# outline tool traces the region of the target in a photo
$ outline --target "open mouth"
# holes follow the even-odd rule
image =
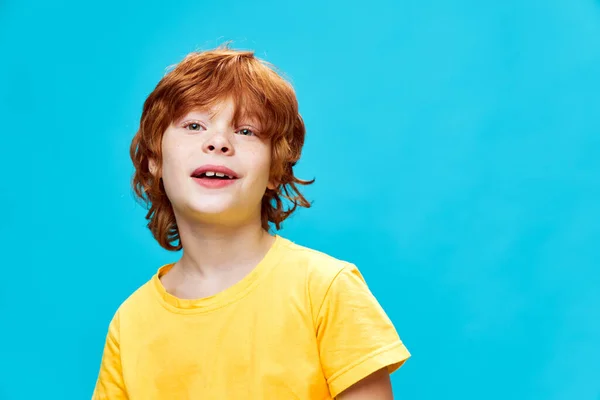
[[[219,180],[228,180],[237,179],[235,176],[226,174],[224,173],[211,171],[207,171],[205,172],[197,173],[192,175],[192,177],[197,178],[204,179]]]
[[[235,171],[223,165],[213,165],[207,164],[195,169],[191,174],[191,176],[195,181],[203,186],[213,188],[224,187],[236,181],[239,177]]]

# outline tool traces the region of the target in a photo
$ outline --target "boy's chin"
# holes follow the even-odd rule
[[[193,204],[188,207],[190,217],[195,221],[217,223],[221,222],[226,223],[230,223],[242,218],[241,217],[239,210],[232,204],[225,202],[218,203]]]
[[[219,217],[219,216],[224,218],[232,214],[233,214],[233,209],[225,204],[204,204],[200,206],[197,205],[190,208],[191,213],[196,216],[215,217]]]

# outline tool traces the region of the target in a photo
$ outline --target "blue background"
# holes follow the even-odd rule
[[[399,399],[599,399],[600,389],[600,2],[588,0],[510,1],[374,0],[354,4],[341,1],[261,2],[198,2],[106,1],[98,4],[70,1],[34,2],[9,0],[0,3],[0,145],[1,190],[0,399],[89,399],[96,378],[108,322],[119,304],[163,264],[177,258],[159,247],[145,228],[144,210],[134,202],[128,185],[132,169],[127,152],[145,99],[169,66],[178,62],[189,51],[214,47],[230,39],[236,48],[251,49],[283,70],[295,86],[309,134],[297,175],[318,182],[305,191],[315,205],[289,219],[281,235],[357,264],[394,322],[414,357],[392,378]]]

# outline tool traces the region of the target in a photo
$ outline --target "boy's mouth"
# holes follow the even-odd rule
[[[215,179],[236,179],[231,176],[222,173],[211,171],[207,171],[209,172],[204,172],[196,175],[192,175],[192,177],[198,178]]]
[[[232,170],[228,168],[223,166],[210,165],[206,165],[196,169],[191,175],[191,177],[195,178],[213,180],[231,180],[238,179],[237,174]]]

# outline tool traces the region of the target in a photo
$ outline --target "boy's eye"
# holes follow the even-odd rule
[[[245,136],[254,136],[255,134],[252,130],[247,128],[243,128],[243,129],[238,130],[238,133]]]
[[[203,129],[204,129],[204,127],[198,123],[190,123],[185,125],[185,128],[194,131],[199,131]]]

